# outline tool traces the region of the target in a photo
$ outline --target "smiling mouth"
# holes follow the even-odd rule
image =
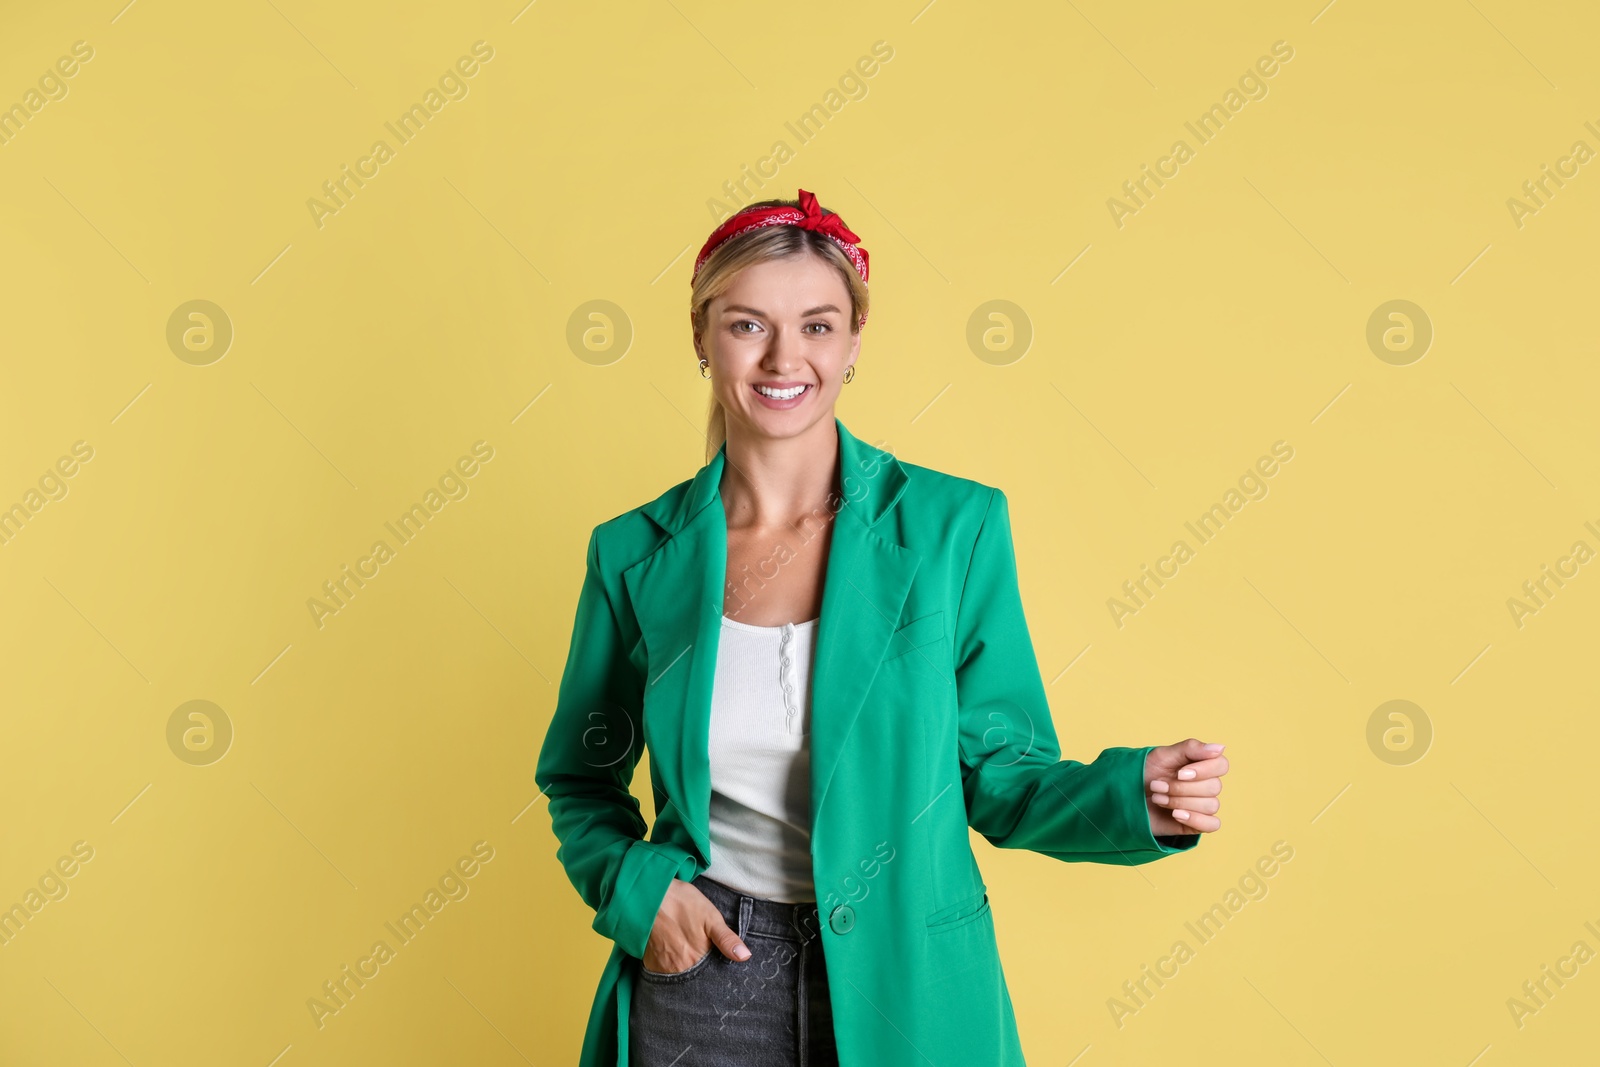
[[[761,385],[757,385],[753,387],[758,393],[771,399],[784,400],[796,398],[812,387],[808,385],[795,386],[785,389],[776,389]]]

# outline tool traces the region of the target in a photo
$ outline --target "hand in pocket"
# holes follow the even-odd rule
[[[675,878],[670,884],[654,922],[643,959],[643,966],[648,970],[661,974],[681,973],[693,967],[715,949],[730,959],[741,961],[750,958],[750,951],[725,921],[721,913],[699,889],[691,883]]]

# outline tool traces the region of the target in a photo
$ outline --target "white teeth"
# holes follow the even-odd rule
[[[765,386],[758,385],[755,389],[763,395],[771,398],[783,400],[791,399],[800,395],[809,386],[799,386],[784,390],[773,389]]]

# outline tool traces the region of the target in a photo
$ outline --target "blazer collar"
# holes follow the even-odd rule
[[[644,733],[661,780],[654,785],[659,809],[651,840],[676,837],[710,861],[708,735],[717,650],[722,626],[727,559],[726,518],[719,493],[726,443],[681,494],[666,493],[641,509],[670,535],[655,550],[622,571],[650,668],[644,696]],[[829,787],[865,698],[897,628],[921,557],[875,528],[903,496],[909,478],[893,455],[860,441],[836,418],[839,446],[839,488],[843,501],[833,521],[811,680],[811,802],[814,835],[825,825],[820,818]]]

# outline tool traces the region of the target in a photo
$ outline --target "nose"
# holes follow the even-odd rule
[[[763,357],[764,367],[772,373],[781,377],[799,367],[803,361],[800,355],[800,338],[797,331],[780,328],[773,331],[773,338],[767,347]]]

